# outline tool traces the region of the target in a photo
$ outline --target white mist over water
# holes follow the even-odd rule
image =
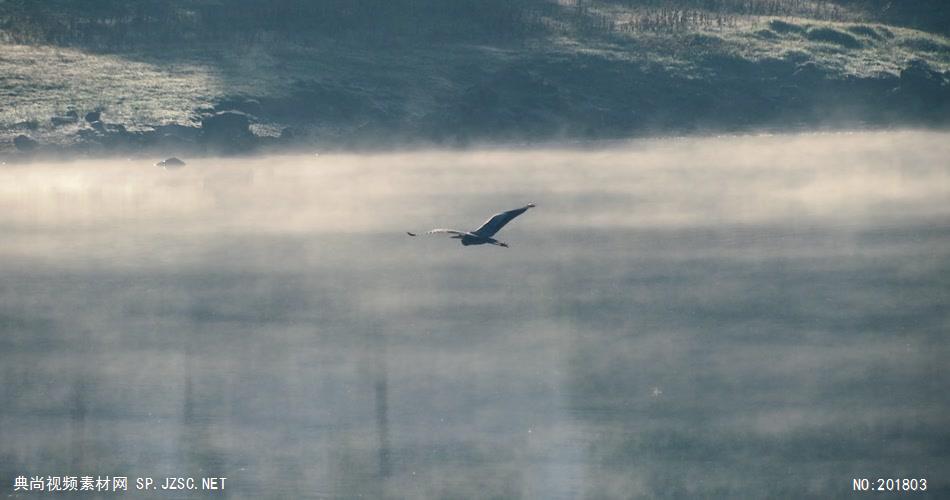
[[[462,497],[696,496],[799,495],[839,496],[850,491],[851,477],[928,477],[933,491],[946,491],[947,442],[947,343],[950,247],[950,134],[912,131],[868,133],[644,140],[597,149],[476,150],[192,160],[175,172],[124,159],[0,168],[0,343],[3,406],[0,415],[0,477],[10,485],[16,475],[226,475],[233,497],[281,496]],[[404,232],[440,227],[474,229],[492,213],[532,202],[539,204],[497,234],[512,248],[467,247],[445,238],[408,238]]]

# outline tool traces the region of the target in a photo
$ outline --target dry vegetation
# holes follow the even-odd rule
[[[12,148],[11,138],[22,133],[48,143],[68,143],[89,126],[82,122],[52,125],[51,117],[100,109],[104,120],[135,131],[169,123],[195,127],[204,113],[236,98],[251,98],[271,107],[262,113],[251,110],[254,133],[275,136],[288,125],[330,142],[349,135],[413,131],[427,137],[457,127],[477,135],[490,130],[508,136],[513,129],[546,136],[611,129],[615,136],[671,127],[673,113],[725,120],[726,128],[756,121],[753,105],[802,108],[812,89],[824,92],[823,80],[874,79],[874,89],[858,89],[877,104],[912,60],[940,72],[950,71],[950,40],[942,33],[889,23],[929,0],[909,1],[884,13],[876,2],[809,0],[502,0],[277,1],[235,0],[227,5],[209,0],[54,2],[0,1],[0,91],[10,105],[0,109],[0,149]],[[727,107],[730,101],[750,96],[757,99]],[[792,122],[822,119],[818,114]],[[842,88],[845,96],[863,94]],[[693,102],[691,108],[668,107]],[[939,20],[944,8],[929,17]]]
[[[911,0],[895,5],[881,1],[819,0],[456,0],[449,2],[438,0],[324,0],[313,2],[298,0],[267,1],[257,0],[232,0],[226,3],[208,0],[181,0],[128,2],[108,0],[92,3],[70,0],[43,3],[24,0],[10,0],[0,3],[0,30],[9,41],[20,43],[48,43],[114,50],[159,43],[234,40],[249,42],[279,38],[300,40],[316,36],[391,42],[393,38],[449,41],[476,40],[499,42],[550,35],[550,30],[569,26],[595,32],[659,32],[735,28],[756,17],[789,17],[832,22],[882,22],[945,32],[947,15],[936,0]]]

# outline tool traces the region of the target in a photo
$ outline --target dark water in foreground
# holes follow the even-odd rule
[[[853,478],[927,478],[929,496],[950,496],[950,341],[950,135],[898,131],[889,133],[646,141],[595,151],[538,150],[294,157],[195,161],[179,171],[165,171],[135,161],[31,166],[0,169],[0,494],[12,495],[16,476],[127,476],[132,490],[137,477],[227,477],[223,492],[192,492],[195,497],[261,498],[422,498],[839,497],[851,494]],[[409,239],[403,233],[437,227],[473,228],[493,212],[531,202],[539,205],[497,235],[512,248],[467,247],[443,238]],[[188,493],[155,490],[154,498],[178,498]]]

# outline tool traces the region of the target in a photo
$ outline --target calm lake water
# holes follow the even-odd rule
[[[437,498],[840,497],[852,494],[853,478],[923,478],[932,497],[950,496],[950,134],[921,132],[870,133],[648,140],[587,149],[542,149],[289,156],[248,159],[196,159],[168,172],[137,159],[0,168],[0,494],[13,495],[16,476],[126,476],[132,491],[136,478],[226,477],[223,492],[151,491],[154,498]],[[405,233],[439,227],[474,229],[493,212],[537,203],[496,236],[511,247],[464,247],[444,237],[409,238]],[[143,496],[133,491],[106,498]]]

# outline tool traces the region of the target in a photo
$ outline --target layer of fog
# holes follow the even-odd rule
[[[169,172],[134,160],[9,167],[0,171],[0,332],[0,465],[3,481],[20,474],[228,475],[235,496],[508,497],[649,496],[842,495],[853,477],[929,477],[934,491],[945,487],[948,397],[946,369],[950,255],[950,136],[937,133],[883,133],[742,137],[638,141],[595,150],[496,150],[189,160],[185,168]],[[403,231],[441,227],[474,228],[491,213],[532,201],[539,205],[497,235],[512,248],[468,247],[443,238],[408,238]]]

